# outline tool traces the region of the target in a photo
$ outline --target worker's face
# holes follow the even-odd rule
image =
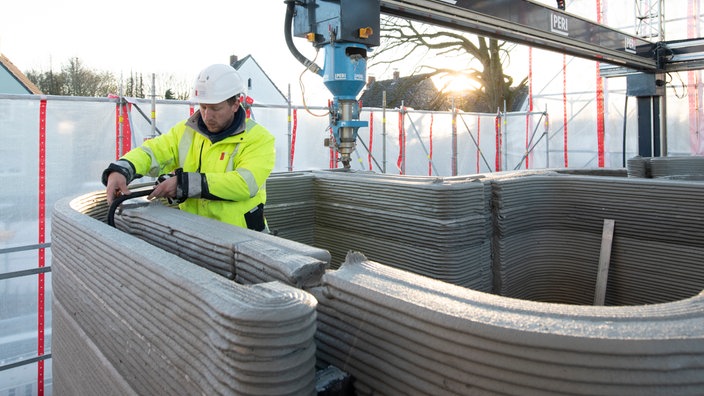
[[[225,128],[229,127],[233,120],[235,114],[239,108],[239,99],[230,104],[227,100],[217,104],[200,104],[200,114],[209,132],[216,133],[223,131]]]

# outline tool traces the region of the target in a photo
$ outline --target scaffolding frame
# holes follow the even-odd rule
[[[665,41],[664,22],[664,8],[663,6],[664,0],[635,0],[634,4],[635,16],[635,33],[638,37],[655,41]]]

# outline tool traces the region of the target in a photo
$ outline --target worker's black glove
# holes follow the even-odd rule
[[[183,202],[188,198],[196,198],[201,196],[203,179],[204,179],[204,175],[197,172],[183,172],[182,168],[177,168],[174,174],[165,174],[158,177],[156,184],[158,184],[172,177],[177,177],[176,195],[173,199],[169,198],[168,200],[170,204]]]

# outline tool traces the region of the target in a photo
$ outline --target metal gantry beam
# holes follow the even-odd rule
[[[647,35],[640,31],[634,36],[563,11],[527,0],[380,0],[380,11],[385,14],[424,22],[457,30],[554,51],[600,62],[602,77],[629,76],[629,95],[638,97],[639,121],[639,156],[658,156],[667,154],[666,143],[661,146],[661,134],[666,141],[665,105],[663,72],[704,69],[704,39],[699,38],[679,41],[664,42],[661,0],[637,0],[637,4],[647,4],[647,12],[638,14],[642,23],[648,23]],[[658,12],[654,14],[652,4],[657,4]],[[653,43],[648,38],[660,40]],[[660,30],[656,35],[652,29]]]
[[[689,39],[670,41],[664,43],[662,49],[665,59],[664,63],[665,67],[665,71],[670,72],[696,70],[704,69],[704,38],[696,38],[694,39]]]
[[[646,72],[658,72],[659,64],[657,59],[656,44],[637,36],[628,34],[551,7],[525,0],[381,0],[381,13],[424,22],[445,27],[549,50]]]

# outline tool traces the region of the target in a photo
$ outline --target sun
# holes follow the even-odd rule
[[[476,81],[470,78],[461,72],[450,74],[446,74],[433,77],[433,81],[437,89],[443,92],[456,92],[454,93],[462,92],[473,91],[479,88],[480,86]]]

